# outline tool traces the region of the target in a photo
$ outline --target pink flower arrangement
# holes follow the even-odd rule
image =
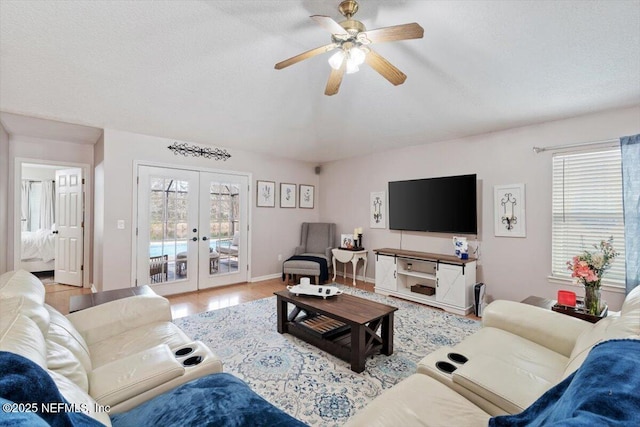
[[[598,250],[594,252],[585,251],[580,255],[573,257],[572,261],[567,262],[568,271],[572,271],[571,277],[576,278],[585,286],[593,286],[599,288],[601,279],[603,274],[608,268],[618,254],[615,250],[612,245],[613,238],[606,239],[593,246]]]

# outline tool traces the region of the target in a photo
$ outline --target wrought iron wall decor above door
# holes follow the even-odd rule
[[[186,157],[188,156],[197,157],[203,157],[208,159],[221,160],[225,161],[231,157],[231,156],[226,150],[218,148],[212,148],[208,147],[202,148],[195,145],[190,146],[186,143],[181,143],[175,142],[170,146],[167,147],[176,155],[180,154]]]

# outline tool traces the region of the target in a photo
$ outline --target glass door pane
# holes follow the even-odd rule
[[[243,282],[247,279],[246,255],[247,251],[247,208],[248,180],[246,176],[210,173],[201,172],[200,190],[201,194],[200,225],[207,240],[201,240],[200,265],[200,288]]]
[[[138,266],[137,285],[150,284],[157,291],[164,294],[182,292],[197,289],[198,215],[198,172],[140,166],[139,172],[138,205]]]

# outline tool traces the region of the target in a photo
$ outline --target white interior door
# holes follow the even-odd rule
[[[54,280],[58,283],[79,286],[83,286],[83,248],[84,206],[82,168],[56,169],[55,214],[56,222],[55,255]]]
[[[248,227],[247,217],[249,188],[247,176],[217,173],[200,172],[200,205],[199,226],[200,230],[199,271],[199,289],[243,282],[247,281]]]
[[[198,199],[199,173],[195,171],[145,166],[138,166],[138,192],[137,263],[136,282],[138,286],[149,285],[158,293],[165,295],[198,290],[198,252],[199,248]]]

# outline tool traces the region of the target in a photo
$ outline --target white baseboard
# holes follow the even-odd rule
[[[282,273],[275,273],[277,274],[263,275],[265,276],[254,277],[250,278],[249,282],[254,283],[252,282],[257,282],[267,280],[278,278],[280,278],[282,277]]]

